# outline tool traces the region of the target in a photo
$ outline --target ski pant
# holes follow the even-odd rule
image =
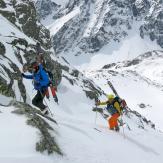
[[[41,112],[42,111],[47,107],[43,104],[44,95],[45,97],[45,91],[47,90],[43,91],[38,90],[36,95],[35,96],[32,100],[32,104],[37,107],[40,108]]]
[[[118,119],[120,115],[119,113],[116,113],[112,115],[111,118],[108,119],[108,122],[110,129],[113,129],[118,126]]]

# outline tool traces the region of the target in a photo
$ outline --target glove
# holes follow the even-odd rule
[[[21,73],[21,77],[25,77],[24,73]]]
[[[97,106],[101,105],[100,104],[100,101],[99,101],[94,104]]]

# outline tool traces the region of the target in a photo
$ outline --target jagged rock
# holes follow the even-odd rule
[[[28,47],[28,43],[25,39],[21,38],[16,38],[18,39],[15,39],[11,42],[12,46],[15,46],[19,44],[19,45],[23,45],[27,48]]]
[[[83,80],[84,86],[84,87],[88,89],[89,90],[84,89],[83,91],[87,94],[85,95],[91,99],[95,99],[93,100],[97,101],[99,96],[105,93],[99,88],[97,88],[92,84],[94,83],[92,83],[88,80]]]
[[[113,1],[103,0],[99,3],[95,1],[93,1],[75,0],[77,1],[71,1],[70,0],[69,5],[66,6],[68,11],[70,12],[76,7],[74,6],[80,5],[80,14],[72,19],[66,23],[64,25],[54,36],[53,39],[53,45],[56,51],[56,53],[66,52],[72,49],[76,52],[74,53],[80,55],[80,51],[87,53],[87,52],[91,52],[99,51],[102,47],[108,43],[113,39],[118,41],[125,37],[127,34],[126,30],[130,29],[131,29],[130,21],[132,14],[130,17],[128,14],[125,10],[127,10],[124,8],[129,8],[130,4],[119,1]],[[95,13],[97,16],[95,24],[95,26],[89,28],[93,28],[85,35],[89,35],[83,37],[83,33],[84,33],[91,18],[92,10],[90,9],[94,7],[95,5]],[[119,18],[114,16],[114,13],[121,14],[123,18]],[[103,23],[101,27],[99,29],[98,24],[102,18],[103,19]],[[124,27],[123,30],[118,27],[122,25],[126,27],[126,29]],[[63,10],[59,11],[63,13]],[[108,26],[112,26],[109,29]],[[107,9],[110,8],[110,10]]]
[[[142,108],[146,108],[146,105],[142,103],[138,105],[140,106],[138,107]]]
[[[28,119],[27,122],[27,124],[32,126],[36,128],[40,131],[40,141],[36,143],[36,151],[42,152],[47,151],[49,155],[50,154],[55,152],[61,155],[63,155],[53,136],[52,137],[49,131],[49,130],[53,130],[53,129],[42,117],[48,118],[45,116],[39,111],[35,108],[33,108],[29,105],[24,103],[18,102],[13,102],[12,105],[18,108],[18,109],[12,112],[13,113],[22,115],[26,115]],[[47,117],[49,118],[47,119],[51,121],[55,123],[57,122],[51,118]]]
[[[113,63],[106,65],[102,68],[104,69],[108,69],[115,66],[116,64],[117,63]]]
[[[11,90],[12,82],[11,82],[8,84],[0,75],[0,94],[4,95],[8,97],[14,97],[15,95],[12,89]]]
[[[8,19],[11,23],[15,24],[16,21],[15,14],[14,12],[5,11],[0,9],[0,14],[1,14]]]
[[[132,65],[137,65],[138,64],[143,60],[141,60],[138,58],[134,59],[132,61],[128,61],[125,66],[128,67]]]
[[[38,40],[45,49],[50,49],[51,47],[50,33],[44,26],[40,24],[37,18],[37,15],[35,7],[33,2],[28,0],[21,0],[19,2],[14,0],[7,4],[9,6],[14,8],[16,12],[10,11],[7,7],[6,10],[1,10],[0,8],[0,14],[1,14],[5,17],[17,27],[21,30],[28,36],[33,38],[36,40]],[[22,1],[22,3],[20,2]],[[29,18],[30,16],[30,20]]]
[[[150,13],[146,15],[145,19],[144,23],[145,22],[140,28],[140,35],[143,39],[145,36],[149,36],[152,41],[156,40],[159,45],[163,48],[163,21],[162,23],[163,17],[163,11],[162,2],[158,0],[156,2],[153,0],[149,3],[151,3],[151,9],[152,13],[151,11]]]
[[[68,77],[64,75],[62,76],[67,79],[70,83],[72,85],[74,85],[74,80],[69,78],[70,77]]]
[[[0,8],[6,8],[6,3],[2,0],[0,2]]]
[[[4,55],[6,51],[5,47],[0,41],[0,55]]]
[[[40,45],[43,50],[44,59],[46,63],[47,67],[47,70],[51,71],[53,75],[55,80],[54,79],[53,83],[56,87],[61,81],[62,75],[62,70],[60,65],[57,61],[53,61],[50,56],[52,53],[52,51],[50,51],[51,46],[49,31],[46,29],[38,22],[36,12],[34,5],[32,1],[24,0],[18,1],[20,2],[14,0],[10,3],[6,3],[6,9],[3,10],[2,11],[0,7],[0,14],[1,14],[11,22],[18,28],[28,36],[35,39],[40,41]],[[4,42],[0,42],[0,54],[4,56],[3,57],[2,59],[6,60],[9,64],[9,66],[4,65],[2,64],[1,66],[3,71],[7,74],[10,81],[10,82],[7,83],[2,74],[0,77],[0,92],[4,95],[13,97],[17,97],[15,95],[17,90],[14,90],[13,83],[14,85],[14,80],[16,80],[18,84],[19,89],[24,102],[26,102],[26,92],[23,82],[22,84],[21,71],[16,64],[9,58],[7,58],[5,52],[6,52],[6,48],[3,43]],[[15,33],[10,33],[9,36],[11,41],[6,43],[10,46],[12,46],[13,51],[12,55],[16,55],[15,56],[22,65],[24,64],[24,59],[25,59],[27,63],[25,64],[29,65],[37,57],[36,44],[32,44],[28,42],[25,38],[20,38],[15,35]],[[12,11],[7,10],[12,6],[15,11],[13,15]],[[30,24],[31,22],[31,27],[28,23],[28,20]],[[2,35],[3,37],[3,32]]]
[[[79,71],[77,70],[73,70],[70,74],[75,77],[77,78],[79,75]]]
[[[129,31],[135,23],[139,22],[144,22],[140,27],[140,35],[143,39],[146,36],[150,37],[151,41],[156,40],[159,45],[163,48],[163,37],[162,8],[162,0],[110,0],[102,0],[100,1],[96,0],[92,1],[78,0],[70,0],[68,4],[57,11],[54,15],[55,18],[59,18],[60,16],[64,16],[75,10],[77,6],[80,7],[80,11],[77,16],[75,16],[64,24],[57,33],[53,36],[53,46],[57,54],[62,54],[71,53],[75,56],[92,53],[99,51],[104,45],[108,44],[113,41],[118,42],[122,41],[128,34]],[[44,12],[44,14],[51,12],[45,7],[43,9],[39,8],[39,12],[41,12],[41,16]],[[45,6],[50,6],[48,5],[52,3],[47,1]],[[43,0],[37,0],[41,3]],[[93,23],[92,21],[93,16]]]
[[[41,0],[36,2],[36,7],[38,14],[38,15],[40,19],[44,19],[46,17],[51,14],[56,15],[58,12],[61,6],[56,4],[57,3],[50,1],[52,0]]]

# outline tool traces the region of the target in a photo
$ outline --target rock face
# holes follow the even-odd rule
[[[38,48],[35,41],[35,36],[31,33],[25,29],[29,27],[24,25],[24,21],[28,18],[33,20],[32,28],[41,29],[45,28],[38,22],[34,6],[31,1],[23,0],[18,3],[17,1],[11,1],[11,3],[6,3],[1,1],[0,16],[2,15],[4,19],[5,17],[4,23],[8,23],[5,25],[12,29],[12,30],[7,33],[8,37],[5,36],[1,30],[4,30],[0,28],[0,39],[2,40],[0,43],[0,56],[2,60],[0,63],[0,68],[2,73],[0,75],[0,93],[6,96],[12,97],[19,101],[23,101],[26,102],[26,90],[21,77],[21,69],[24,64],[28,64],[35,60],[37,54]],[[44,30],[42,35],[38,35],[39,39],[36,40],[41,39],[39,47],[40,50],[43,54],[45,61],[45,68],[50,71],[51,71],[55,79],[53,84],[56,86],[61,82],[62,76],[67,79],[71,84],[77,83],[80,79],[82,89],[90,99],[96,100],[99,96],[103,94],[102,90],[96,86],[95,86],[93,82],[85,78],[78,70],[74,69],[69,65],[63,65],[54,60],[52,60],[51,55],[54,55],[52,50],[47,48],[51,48],[51,44],[49,44],[50,39],[49,35],[45,35],[47,30]],[[20,92],[20,96],[23,98],[17,99],[16,92]],[[34,13],[31,18],[28,14],[27,10]],[[8,53],[7,49],[10,49],[10,53]],[[74,3],[67,4],[70,6]],[[27,12],[27,14],[23,14],[23,12]],[[9,12],[11,14],[5,14]],[[62,71],[65,73],[62,75]],[[44,36],[43,39],[41,36]],[[45,45],[48,44],[48,46]]]
[[[53,73],[55,80],[55,85],[59,84],[61,80],[61,76],[62,72],[60,64],[55,61],[51,59],[50,55],[54,55],[51,49],[52,46],[50,38],[49,31],[42,25],[41,25],[37,19],[36,10],[34,4],[30,1],[26,0],[16,1],[11,0],[8,4],[8,1],[0,1],[0,15],[2,20],[6,27],[6,31],[9,33],[4,34],[2,26],[0,29],[0,40],[2,40],[0,43],[0,55],[1,59],[0,64],[0,68],[2,73],[0,75],[0,93],[6,96],[16,97],[16,91],[20,92],[24,102],[26,101],[26,92],[23,82],[22,84],[21,72],[21,68],[24,64],[28,64],[36,58],[37,54],[36,42],[37,40],[40,44],[45,61],[48,65],[47,71],[48,69]],[[7,50],[10,49],[10,53],[9,50]]]
[[[59,155],[63,155],[59,147],[55,141],[54,137],[50,134],[49,130],[51,131],[55,130],[44,120],[44,118],[49,120],[57,125],[57,122],[53,119],[45,116],[39,112],[36,108],[32,108],[30,105],[18,102],[15,102],[11,104],[19,109],[17,109],[11,113],[22,115],[26,115],[27,119],[27,124],[36,128],[40,131],[41,137],[40,136],[40,141],[36,143],[36,151],[42,152],[47,151],[49,155],[50,154],[54,152],[58,153]]]
[[[38,22],[37,17],[36,10],[33,2],[28,0],[22,0],[19,2],[15,0],[10,0],[10,3],[5,3],[5,1],[1,1],[0,4],[0,14],[7,18],[10,21],[16,26],[24,33],[28,36],[40,42],[43,47],[47,49],[51,47],[50,40],[50,34],[48,30]]]
[[[77,7],[81,11],[75,16],[63,25],[57,33],[53,37],[53,46],[57,54],[70,52],[76,55],[80,55],[84,52],[85,53],[92,53],[100,50],[104,45],[108,44],[113,41],[118,42],[122,41],[128,34],[129,30],[133,28],[136,24],[140,24],[140,35],[143,39],[146,36],[152,40],[156,40],[159,45],[163,48],[163,26],[162,22],[163,18],[163,4],[162,0],[88,0],[69,0],[69,3],[63,8],[57,10],[56,14],[53,14],[54,19],[59,18],[73,12]],[[43,8],[39,8],[44,14],[41,13],[41,15],[46,15],[47,9]]]
[[[153,10],[147,14],[145,18],[145,23],[140,28],[140,33],[142,38],[144,38],[144,36],[149,36],[152,41],[156,40],[159,45],[163,48],[163,1],[161,0],[151,1],[151,6],[150,10]]]
[[[51,15],[56,15],[58,13],[61,6],[59,5],[58,5],[50,0],[41,0],[36,2],[36,7],[38,14],[39,18],[43,19],[47,17],[47,16],[53,14]]]

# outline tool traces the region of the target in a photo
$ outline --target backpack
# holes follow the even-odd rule
[[[50,81],[52,82],[54,79],[52,72],[50,71],[45,68],[42,69],[47,73],[47,74],[49,78]]]
[[[47,70],[46,71],[49,77],[50,81],[53,81],[54,79],[52,72],[51,72]]]
[[[126,109],[127,105],[126,101],[125,100],[120,98],[121,97],[116,96],[113,101],[112,104],[114,105],[115,102],[118,102],[120,106],[121,112],[125,109]]]
[[[121,114],[124,109],[125,109],[127,105],[125,100],[120,98],[121,97],[116,96],[110,104],[109,100],[108,103],[107,108],[106,108],[108,112],[112,115],[118,112],[119,113]],[[115,102],[119,102],[118,103],[120,107],[120,110],[114,107]]]

